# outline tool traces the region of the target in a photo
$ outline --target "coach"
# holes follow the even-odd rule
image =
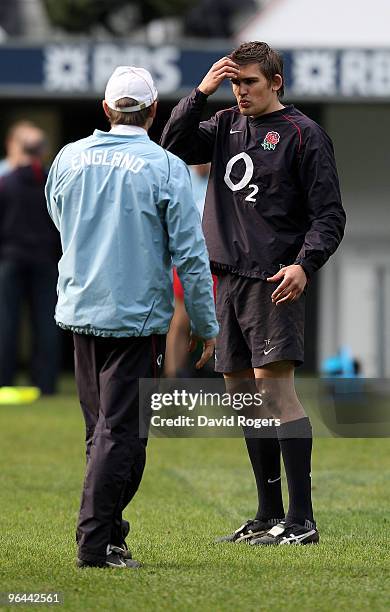
[[[173,312],[171,266],[175,265],[184,287],[186,307],[191,318],[193,338],[203,340],[203,352],[197,366],[201,367],[212,356],[218,327],[215,316],[210,269],[198,212],[192,196],[189,171],[182,161],[150,140],[147,133],[156,114],[157,92],[150,74],[142,68],[122,66],[115,70],[107,84],[103,109],[111,125],[109,133],[97,130],[90,136],[65,146],[58,154],[50,170],[46,191],[49,212],[61,236],[63,254],[59,264],[58,300],[55,317],[59,326],[74,332],[76,382],[86,425],[86,444],[87,464],[77,530],[78,566],[127,567],[138,565],[131,558],[125,542],[129,524],[122,520],[122,512],[137,490],[144,470],[146,440],[139,437],[138,378],[159,377],[163,364],[166,335]]]

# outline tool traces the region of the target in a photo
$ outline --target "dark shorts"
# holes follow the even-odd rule
[[[295,302],[276,305],[271,302],[271,295],[278,285],[263,280],[253,279],[227,273],[218,277],[216,309],[220,330],[216,344],[215,371],[225,373],[265,366],[274,362],[288,360],[294,361],[296,365],[302,364],[304,359],[304,330],[305,298],[304,294]]]

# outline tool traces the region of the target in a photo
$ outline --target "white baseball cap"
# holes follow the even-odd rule
[[[153,81],[151,74],[145,69],[132,66],[118,66],[114,71],[107,83],[105,91],[105,100],[108,106],[113,110],[124,112],[135,112],[148,107],[157,99],[158,93]],[[139,103],[135,106],[120,108],[116,107],[116,102],[120,99],[126,97],[133,98]]]

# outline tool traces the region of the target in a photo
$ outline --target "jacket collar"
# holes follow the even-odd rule
[[[136,135],[145,135],[148,133],[147,132],[144,128],[136,126],[124,125],[114,125],[109,132],[111,134],[127,135],[131,136]]]

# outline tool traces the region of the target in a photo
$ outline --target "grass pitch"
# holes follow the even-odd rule
[[[150,439],[146,470],[140,490],[127,512],[132,528],[130,542],[134,557],[145,563],[141,570],[77,570],[74,564],[76,553],[74,533],[84,468],[83,423],[75,393],[69,391],[53,399],[42,399],[30,406],[0,407],[0,591],[41,593],[61,591],[65,602],[59,609],[78,610],[196,611],[291,611],[388,610],[390,599],[389,520],[390,492],[390,439],[316,439],[313,461],[313,497],[321,539],[320,546],[273,548],[254,548],[247,545],[213,544],[214,537],[229,532],[254,514],[256,503],[255,488],[243,443],[237,439]]]

